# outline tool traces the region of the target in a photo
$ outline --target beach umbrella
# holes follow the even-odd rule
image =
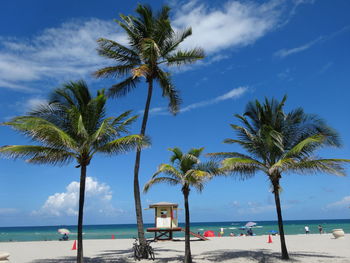
[[[251,227],[257,225],[257,223],[253,222],[249,222],[247,223],[246,223],[245,227]]]
[[[58,229],[58,233],[63,234],[61,235],[66,234],[68,234],[66,235],[70,234],[70,231],[68,229],[62,228],[60,229]]]
[[[215,235],[214,231],[209,230],[204,232],[204,237],[215,237]]]

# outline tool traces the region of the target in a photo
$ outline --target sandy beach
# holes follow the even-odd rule
[[[192,240],[191,246],[194,262],[223,262],[252,263],[285,262],[279,259],[280,255],[280,248],[279,237],[274,236],[272,244],[267,243],[268,236],[254,236],[252,237],[218,237],[212,238],[208,241],[202,241]],[[286,236],[287,245],[292,262],[300,262],[304,263],[323,262],[350,263],[350,254],[349,241],[347,237],[340,239],[334,239],[332,235],[328,234],[321,235],[317,234],[309,235],[292,235]],[[41,242],[12,242],[0,243],[0,250],[8,252],[11,254],[9,262],[16,263],[44,263],[75,262],[76,251],[71,250],[74,241],[61,242],[59,241],[43,241]],[[113,239],[108,240],[84,240],[84,255],[87,262],[135,262],[133,258],[131,249],[133,241],[132,239]],[[171,241],[152,243],[156,256],[155,262],[181,262],[184,252],[184,240],[180,239],[175,241]],[[147,259],[140,262],[150,262]]]

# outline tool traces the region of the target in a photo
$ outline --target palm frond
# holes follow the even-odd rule
[[[15,159],[19,158],[26,159],[26,161],[30,163],[43,164],[62,165],[67,163],[71,161],[75,158],[75,154],[71,152],[60,149],[55,149],[55,148],[39,146],[31,145],[12,145],[0,147],[0,155],[8,158]]]
[[[203,49],[199,48],[195,48],[195,49],[184,51],[179,50],[170,55],[166,56],[167,65],[170,66],[175,65],[179,66],[182,65],[191,64],[197,61],[198,60],[203,59],[205,56]]]
[[[172,185],[178,185],[179,183],[179,181],[175,179],[167,177],[155,177],[157,178],[153,178],[145,184],[144,189],[143,187],[143,192],[146,193],[148,192],[150,188],[156,184],[162,183],[166,183]]]
[[[156,75],[156,79],[160,85],[160,86],[162,90],[162,96],[165,97],[169,98],[169,102],[168,106],[171,113],[175,114],[178,113],[180,104],[182,102],[177,90],[175,88],[173,84],[169,73],[165,72],[158,67],[157,66]]]
[[[109,142],[95,149],[94,153],[97,152],[108,154],[115,154],[126,153],[130,151],[142,148],[149,146],[150,142],[149,138],[141,136],[142,135],[129,135]]]
[[[108,97],[113,97],[111,98],[124,96],[136,88],[136,84],[141,80],[139,78],[135,78],[132,76],[112,86],[108,91]]]

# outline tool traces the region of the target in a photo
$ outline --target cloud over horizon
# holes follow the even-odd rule
[[[33,215],[38,215],[50,217],[72,216],[76,216],[78,213],[78,209],[79,193],[80,183],[76,181],[72,181],[66,188],[66,192],[56,193],[48,197],[42,207],[38,210],[32,212]],[[91,213],[96,214],[100,214],[109,215],[114,214],[119,211],[114,208],[111,203],[112,197],[112,192],[109,185],[99,182],[95,179],[91,177],[86,177],[85,204],[84,210],[87,214]]]

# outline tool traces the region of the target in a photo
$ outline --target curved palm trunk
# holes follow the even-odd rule
[[[142,245],[146,245],[146,240],[145,240],[143,223],[142,212],[140,193],[139,180],[139,173],[141,154],[141,149],[138,149],[136,153],[136,157],[134,171],[134,195],[136,214],[137,219],[138,235],[139,240]],[[144,136],[145,134],[147,123],[150,105],[152,96],[153,86],[153,80],[149,78],[147,81],[148,83],[148,93],[144,112],[143,116],[141,129],[140,134],[140,135]]]
[[[77,236],[78,242],[77,259],[77,263],[83,263],[83,239],[82,235],[83,231],[83,213],[85,194],[86,172],[86,165],[81,165],[80,187],[79,196],[79,204],[78,223],[78,238]]]
[[[189,235],[190,229],[190,217],[189,206],[188,202],[189,190],[187,189],[185,190],[184,191],[184,197],[185,215],[185,255],[184,262],[187,263],[192,263],[192,259],[190,245],[190,233]]]
[[[289,257],[286,245],[284,232],[282,215],[280,202],[279,193],[279,183],[274,183],[273,187],[274,189],[274,193],[276,208],[278,219],[279,232],[280,236],[281,249],[282,255],[282,259],[289,259]]]

